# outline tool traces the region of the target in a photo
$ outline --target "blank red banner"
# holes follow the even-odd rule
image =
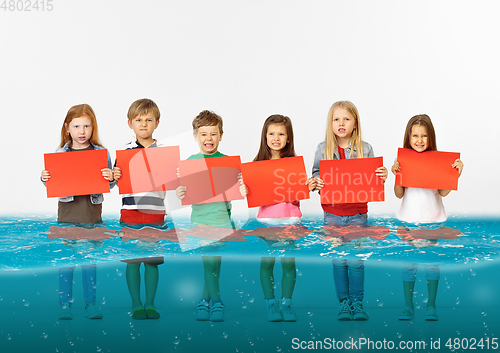
[[[47,190],[47,197],[61,197],[83,195],[106,193],[110,193],[109,181],[105,180],[102,174],[101,170],[108,167],[107,149],[99,149],[101,150],[76,151],[72,152],[44,154],[45,170],[49,171],[51,178],[46,182]]]
[[[180,159],[179,146],[163,146],[165,147],[146,148],[122,150],[116,151],[117,161],[117,165],[122,171],[122,176],[119,180],[118,185],[120,194],[127,194],[143,192],[158,191],[175,190],[179,185],[179,179],[177,176],[177,170]]]
[[[229,157],[224,157],[206,158],[180,161],[179,165],[180,181],[180,185],[187,187],[185,196],[182,200],[183,205],[208,203],[243,199],[239,191],[240,184],[238,178],[241,171],[241,164],[239,156],[231,156]]]
[[[418,152],[412,149],[406,148],[399,148],[397,159],[401,167],[400,171],[396,173],[396,185],[407,187],[425,188],[447,190],[458,190],[458,178],[459,176],[458,169],[451,167],[455,160],[460,158],[460,153],[432,151]]]
[[[305,169],[304,161],[302,156],[270,160],[258,161],[241,164],[243,180],[249,191],[247,197],[248,207],[255,207],[305,199],[309,199],[309,189],[306,184],[307,176]]]
[[[321,204],[348,203],[360,203],[378,201],[384,201],[385,197],[384,192],[384,181],[374,173],[376,169],[383,166],[383,157],[377,157],[373,158],[359,158],[335,160],[324,160],[320,161],[320,178],[326,183],[321,190]]]

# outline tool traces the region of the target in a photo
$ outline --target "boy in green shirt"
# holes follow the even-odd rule
[[[201,321],[209,321],[217,322],[224,321],[224,306],[220,297],[219,281],[221,265],[221,256],[202,256],[205,282],[202,297],[197,307],[197,315],[196,320]],[[222,118],[213,112],[205,110],[200,113],[192,122],[194,139],[198,144],[200,149],[199,153],[191,156],[187,159],[213,158],[216,157],[222,157],[226,156],[218,151],[218,146],[223,134],[222,124]],[[192,204],[191,222],[199,225],[203,225],[232,228],[231,217],[231,202],[212,202],[214,203]],[[185,186],[179,186],[176,190],[177,198],[183,199],[187,189]],[[208,306],[211,299],[212,305],[211,310]]]

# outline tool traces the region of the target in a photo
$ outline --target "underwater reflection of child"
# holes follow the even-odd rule
[[[414,225],[425,224],[441,224],[446,221],[447,216],[441,199],[449,194],[451,190],[443,190],[405,187],[394,185],[395,196],[403,200],[397,215],[400,220]],[[403,143],[403,148],[411,148],[417,152],[432,151],[437,151],[435,132],[431,119],[426,114],[411,117],[406,127]],[[417,268],[417,264],[409,263],[403,266],[403,286],[405,301],[405,307],[399,317],[400,320],[411,320],[414,316],[413,293]],[[426,321],[437,321],[436,299],[439,280],[439,265],[425,265],[428,291],[428,299],[426,307]],[[457,168],[459,177],[463,169],[463,162],[458,158],[449,168]],[[402,168],[397,159],[391,169],[394,174]]]
[[[283,271],[282,280],[282,292],[281,307],[275,301],[273,271],[275,263],[275,257],[261,257],[260,279],[267,307],[267,320],[271,322],[284,321],[292,322],[297,320],[296,315],[292,307],[292,296],[296,280],[296,274],[295,257],[281,257],[281,266]],[[266,119],[262,131],[259,151],[254,161],[277,159],[295,156],[292,123],[288,117],[281,115],[272,115]],[[294,201],[262,206],[260,207],[257,217],[259,221],[271,227],[276,226],[300,224],[302,215],[299,201]],[[250,191],[241,179],[240,193],[245,197]],[[311,192],[316,186],[316,182],[309,178],[306,182]]]
[[[158,266],[164,263],[163,257],[144,258],[123,260],[126,264],[126,279],[129,292],[132,302],[132,318],[137,320],[152,319],[159,319],[160,315],[156,309],[154,302],[159,280],[159,273]],[[163,226],[166,211],[164,203],[165,191],[128,194],[122,195],[122,205],[120,219],[121,224],[125,226],[130,225],[154,225]],[[131,104],[127,113],[129,127],[134,131],[135,139],[126,145],[124,149],[132,149],[153,148],[157,147],[157,142],[153,137],[153,133],[158,126],[161,112],[155,102],[149,99],[139,99]],[[140,293],[141,277],[140,271],[141,263],[144,263],[145,303],[142,302]],[[124,175],[121,166],[115,166],[114,175],[119,185],[119,179]]]
[[[354,104],[348,101],[338,101],[331,106],[327,116],[327,128],[325,140],[319,144],[315,154],[313,169],[313,175],[317,183],[317,188],[321,189],[325,182],[319,178],[321,160],[332,160],[358,158],[369,158],[374,156],[372,146],[361,139],[361,127],[358,110]],[[355,320],[361,321],[369,319],[362,303],[364,296],[364,265],[362,260],[350,259],[333,259],[334,282],[340,307],[339,308],[338,320],[344,321]],[[333,205],[322,204],[325,223],[335,223],[339,225],[356,224],[367,224],[368,203],[358,203],[342,204],[338,203]],[[385,181],[388,173],[386,168],[382,166],[372,172]]]
[[[60,148],[55,152],[70,152],[99,149],[104,149],[99,140],[97,123],[95,113],[87,103],[70,107],[61,129],[61,139]],[[103,198],[103,194],[60,197],[58,204],[58,221],[69,223],[94,223],[101,222],[101,215]],[[84,316],[91,319],[101,319],[102,315],[99,309],[95,306],[96,296],[96,264],[82,265],[82,278],[85,302],[85,309]],[[59,320],[72,320],[71,306],[73,302],[72,289],[74,267],[64,267],[59,269],[59,302],[61,309]],[[110,188],[115,185],[110,158],[108,153],[108,167],[101,170],[103,178],[110,182]],[[50,181],[50,171],[44,169],[41,174],[41,180],[45,183]]]

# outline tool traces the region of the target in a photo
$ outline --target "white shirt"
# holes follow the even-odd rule
[[[407,187],[404,194],[400,208],[397,214],[398,219],[405,222],[418,223],[429,223],[442,222],[446,221],[447,217],[442,201],[442,196],[439,194],[437,189],[430,189]]]

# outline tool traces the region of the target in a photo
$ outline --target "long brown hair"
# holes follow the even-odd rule
[[[72,120],[76,118],[85,117],[89,118],[91,120],[92,128],[92,133],[90,141],[93,145],[97,145],[103,147],[99,140],[98,133],[98,127],[96,117],[94,112],[90,105],[86,104],[80,104],[72,107],[68,110],[67,114],[61,129],[61,141],[59,147],[63,147],[66,143],[71,144],[71,137],[67,131],[67,127]]]
[[[326,143],[325,152],[325,159],[332,160],[337,147],[337,142],[336,137],[333,131],[332,124],[333,116],[335,109],[339,108],[343,108],[351,114],[355,120],[355,126],[351,135],[350,142],[352,146],[356,148],[357,154],[357,158],[363,158],[363,147],[361,137],[361,131],[359,115],[358,111],[356,107],[352,102],[348,101],[338,101],[333,104],[330,108],[327,117],[327,126],[325,139]]]
[[[271,159],[271,151],[267,143],[267,132],[270,125],[275,124],[281,124],[285,126],[288,140],[284,148],[280,152],[280,158],[288,157],[292,157],[296,156],[294,148],[294,144],[292,123],[289,117],[281,115],[276,114],[268,117],[264,123],[262,130],[261,137],[260,147],[257,155],[254,159],[254,161],[268,160]]]
[[[412,148],[410,144],[410,139],[412,128],[415,125],[424,126],[427,130],[429,148],[428,146],[427,150],[433,151],[437,151],[437,148],[435,132],[432,122],[429,116],[425,114],[421,114],[412,117],[408,122],[405,132],[404,137],[403,144],[403,148]]]

